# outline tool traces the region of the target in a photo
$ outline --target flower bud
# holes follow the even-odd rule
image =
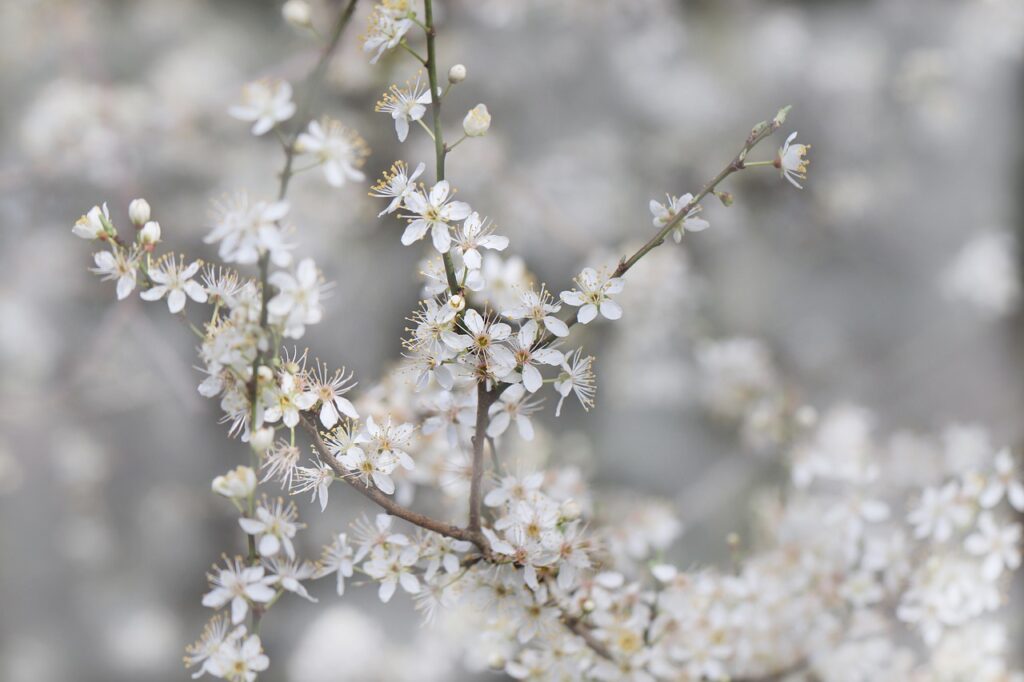
[[[231,499],[240,499],[249,497],[254,491],[257,484],[255,472],[249,466],[239,466],[223,475],[215,477],[212,482],[211,488],[216,493]]]
[[[778,111],[772,122],[773,129],[777,129],[783,125],[792,107],[791,105],[787,105]]]
[[[467,76],[467,71],[465,66],[460,63],[452,66],[449,70],[448,75],[449,83],[456,84],[463,81]]]
[[[150,206],[146,200],[142,198],[138,198],[131,201],[129,205],[129,216],[133,224],[137,227],[141,227],[150,221],[151,211]]]
[[[264,382],[268,382],[272,381],[274,377],[273,372],[271,368],[265,365],[261,365],[257,372],[259,381]]]
[[[499,653],[493,653],[488,660],[488,665],[491,670],[497,671],[504,670],[506,663],[506,658]]]
[[[484,135],[489,129],[491,122],[491,117],[485,104],[478,104],[468,112],[463,122],[463,127],[467,136],[474,137]]]
[[[147,221],[139,234],[139,239],[145,250],[152,251],[155,245],[160,241],[161,233],[161,229],[159,223],[155,221]]]
[[[258,429],[253,433],[250,445],[257,453],[262,453],[268,450],[271,446],[273,442],[275,431],[272,427],[264,427]]]
[[[588,598],[583,602],[581,606],[582,610],[586,613],[590,613],[596,609],[596,604],[593,599]]]
[[[298,28],[308,28],[312,26],[312,13],[310,5],[304,0],[288,0],[282,7],[282,16],[288,23]]]
[[[734,201],[734,198],[732,194],[726,191],[717,191],[717,189],[714,193],[724,206],[728,207],[732,205]]]
[[[560,511],[561,518],[567,521],[573,521],[579,518],[582,514],[582,510],[578,502],[571,498],[566,500],[561,504]]]
[[[448,304],[451,308],[457,312],[462,311],[465,307],[466,303],[464,297],[458,294],[454,294],[449,300]]]

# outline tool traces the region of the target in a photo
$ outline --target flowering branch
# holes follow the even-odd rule
[[[340,465],[325,443],[315,422],[315,418],[303,413],[300,424],[309,432],[321,460],[330,466],[336,476],[350,485],[392,515],[403,519],[421,528],[435,532],[450,538],[472,542],[483,551],[487,549],[485,544],[479,544],[482,536],[456,525],[438,520],[408,509],[384,493],[354,477]]]
[[[480,534],[481,522],[482,489],[484,466],[484,451],[489,408],[497,398],[497,390],[487,390],[487,384],[486,380],[480,380],[477,385],[477,404],[474,433],[472,440],[473,452],[470,493],[469,500],[469,513],[468,530],[476,534]]]

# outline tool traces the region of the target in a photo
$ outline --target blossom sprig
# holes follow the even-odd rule
[[[509,446],[544,431],[534,420],[546,382],[559,394],[555,415],[572,395],[588,410],[595,403],[594,357],[554,347],[575,322],[620,318],[623,274],[670,233],[703,229],[699,202],[727,175],[748,166],[746,152],[781,125],[784,114],[755,128],[735,161],[695,196],[672,197],[654,212],[658,235],[610,272],[584,267],[573,288],[554,299],[544,286],[534,291],[523,262],[498,256],[510,243],[465,202],[455,201],[445,173],[445,157],[465,139],[486,134],[492,121],[486,105],[477,105],[462,119],[463,136],[452,144],[444,141],[432,1],[423,0],[423,16],[406,0],[388,0],[373,7],[363,47],[374,61],[399,46],[423,63],[429,84],[391,89],[378,110],[391,114],[399,140],[407,139],[409,122],[422,122],[435,141],[434,183],[417,184],[427,165],[397,162],[371,192],[408,221],[401,243],[409,245],[430,235],[435,255],[422,301],[403,346],[416,375],[415,390],[390,376],[358,398],[349,396],[352,376],[319,363],[307,371],[305,353],[280,351],[282,338],[301,338],[322,316],[323,277],[313,260],[294,255],[286,196],[294,156],[310,155],[333,186],[361,180],[365,149],[360,137],[331,118],[312,120],[292,102],[291,85],[276,80],[251,84],[232,116],[252,122],[255,135],[278,129],[286,153],[276,200],[251,202],[243,194],[227,201],[207,238],[226,263],[257,266],[257,276],[210,267],[198,283],[199,264],[152,257],[162,234],[141,203],[128,210],[138,233],[134,244],[120,242],[105,207],[91,210],[72,230],[81,237],[108,243],[112,251],[95,263],[126,297],[136,286],[136,269],[152,299],[167,296],[172,313],[201,298],[214,309],[201,331],[202,395],[219,398],[224,420],[249,442],[251,463],[214,480],[212,487],[237,507],[250,552],[214,570],[203,605],[232,612],[214,619],[188,660],[208,674],[249,681],[269,665],[256,632],[262,615],[286,592],[315,602],[303,582],[333,574],[339,596],[356,573],[376,582],[381,602],[406,592],[428,616],[470,602],[485,620],[483,629],[509,644],[500,666],[516,677],[526,674],[614,679],[624,672],[637,677],[739,677],[781,663],[764,640],[764,628],[744,630],[746,602],[763,597],[755,613],[780,612],[783,625],[805,622],[840,598],[854,606],[878,603],[875,569],[837,564],[860,554],[875,526],[885,522],[877,500],[853,497],[836,502],[834,514],[815,516],[835,525],[840,550],[798,559],[808,572],[798,582],[782,580],[794,569],[789,548],[764,555],[740,576],[665,568],[623,572],[652,560],[680,531],[671,514],[647,511],[641,522],[592,530],[587,493],[552,468],[522,477],[508,474],[502,461]],[[316,565],[298,556],[295,539],[301,528],[295,504],[259,496],[259,486],[272,480],[326,508],[333,483],[355,488],[386,512],[345,532],[337,533]],[[1020,561],[1012,546],[1020,533],[985,512],[961,528],[968,564],[988,575],[1013,569]],[[437,483],[459,491],[464,525],[415,512],[409,504],[414,487]],[[777,161],[788,181],[806,175],[805,153],[789,139]],[[309,81],[315,85],[355,4],[347,5]],[[929,576],[921,575],[918,596],[904,601],[909,623],[918,604],[930,609]],[[416,26],[423,29],[428,55],[423,59],[405,40]],[[315,452],[305,461],[295,433],[299,426],[309,433]],[[830,601],[800,591],[827,583]],[[449,69],[449,87],[465,79],[465,67]],[[309,23],[295,2],[289,12],[297,26]],[[1003,495],[1015,495],[1012,478],[1002,476]],[[297,124],[287,136],[278,128],[293,117]],[[401,533],[396,518],[422,531]],[[991,588],[978,598],[988,610]]]

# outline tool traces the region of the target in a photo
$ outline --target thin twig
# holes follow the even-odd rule
[[[707,195],[713,192],[721,182],[734,173],[753,165],[745,162],[746,155],[761,141],[772,134],[782,125],[777,119],[752,131],[741,150],[737,154],[721,171],[704,185],[700,192],[691,199],[664,227],[628,258],[623,256],[610,277],[621,277],[648,253],[663,243],[667,237]],[[539,342],[539,347],[546,347],[558,339],[552,333],[546,332]],[[569,328],[574,326],[577,320],[574,309],[570,309],[563,320]]]
[[[435,147],[436,177],[437,183],[445,179],[445,168],[446,148],[443,135],[441,116],[441,98],[438,92],[437,61],[435,45],[436,31],[433,19],[432,0],[424,0],[425,16],[424,28],[426,36],[427,48],[427,58],[425,64],[427,70],[430,88],[433,135]],[[462,288],[457,279],[452,259],[450,253],[443,253],[442,257],[449,289],[451,295],[461,294]]]
[[[481,528],[481,513],[482,489],[484,466],[484,451],[489,408],[496,398],[497,390],[487,390],[486,381],[481,380],[477,386],[477,408],[474,435],[472,439],[473,451],[471,482],[469,502],[469,518],[468,529],[475,533],[479,533]]]
[[[314,446],[323,462],[329,465],[336,475],[392,515],[403,519],[415,525],[451,538],[472,542],[483,552],[485,556],[489,554],[489,549],[479,533],[475,533],[451,523],[438,520],[411,510],[399,504],[393,499],[379,490],[368,485],[345,470],[330,451],[323,439],[315,422],[316,415],[303,414],[301,418],[302,425],[311,435]]]

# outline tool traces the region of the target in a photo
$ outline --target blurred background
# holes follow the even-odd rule
[[[651,235],[648,199],[696,190],[735,154],[752,125],[792,103],[787,127],[812,146],[810,173],[802,193],[765,168],[727,181],[736,205],[705,202],[712,229],[658,250],[630,273],[624,303],[628,325],[590,325],[579,338],[598,356],[599,400],[591,414],[568,408],[557,431],[559,446],[579,460],[599,488],[655,494],[668,500],[688,528],[674,554],[686,566],[727,560],[726,533],[744,527],[749,493],[781,476],[773,459],[707,409],[700,359],[710,340],[750,336],[771,359],[770,381],[783,381],[813,406],[859,403],[876,412],[878,431],[937,431],[951,424],[983,424],[1000,444],[1024,439],[1024,360],[1015,239],[1024,219],[1024,3],[1019,0],[704,0],[454,0],[441,3],[439,60],[466,63],[470,77],[445,100],[451,130],[471,106],[484,101],[495,119],[487,137],[466,141],[449,157],[448,176],[466,200],[494,219],[539,280],[560,291],[582,265],[616,258]],[[216,256],[204,243],[212,200],[241,188],[260,198],[274,195],[281,148],[225,114],[246,81],[269,74],[298,82],[316,59],[316,43],[281,20],[280,2],[247,0],[14,0],[0,4],[0,406],[0,680],[184,680],[180,657],[209,615],[199,604],[206,567],[243,544],[231,506],[209,493],[210,478],[247,459],[245,445],[227,439],[216,408],[195,391],[194,339],[183,325],[136,297],[115,305],[113,287],[88,274],[92,250],[69,232],[77,217],[104,200],[122,225],[131,198],[148,198],[167,247],[195,257]],[[366,185],[332,189],[315,171],[296,178],[290,195],[300,254],[313,255],[335,286],[322,324],[310,329],[302,342],[334,365],[346,364],[367,387],[398,358],[400,336],[419,293],[417,250],[399,246],[400,223],[378,219]],[[326,584],[315,584],[321,604],[284,600],[262,631],[273,661],[266,680],[456,679],[463,674],[451,641],[417,625],[407,599],[380,609],[373,589],[354,589],[340,601]],[[370,67],[358,41],[370,3],[361,1],[316,107],[360,131],[374,150],[365,170],[373,180],[396,159],[432,160],[432,143],[416,127],[400,149],[390,119],[372,109],[386,85],[416,76],[409,59],[397,53]],[[307,557],[363,508],[362,501],[344,494],[321,516],[302,500]],[[336,7],[313,3],[317,25],[325,28]],[[771,159],[781,133],[750,156]]]

